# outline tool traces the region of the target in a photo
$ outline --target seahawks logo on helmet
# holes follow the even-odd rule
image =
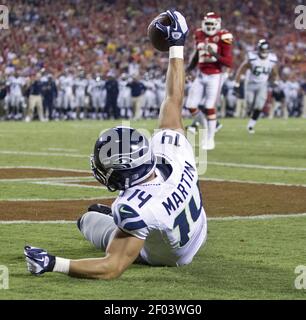
[[[119,126],[108,130],[103,133],[96,142],[93,155],[91,157],[91,166],[94,176],[99,182],[107,187],[110,191],[123,190],[140,183],[149,177],[154,171],[156,164],[156,158],[152,152],[150,144],[147,138],[135,129],[127,127]]]
[[[265,58],[268,56],[270,50],[270,46],[268,41],[264,39],[262,39],[258,41],[257,46],[258,53],[260,57]]]

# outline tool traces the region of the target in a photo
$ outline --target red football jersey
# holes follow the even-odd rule
[[[232,51],[232,47],[233,35],[226,30],[220,30],[216,35],[212,36],[206,35],[200,28],[195,31],[194,37],[196,44],[196,48],[198,52],[198,66],[202,73],[207,74],[217,74],[222,72],[222,67],[225,66],[231,68],[233,62]],[[208,49],[208,45],[217,53],[219,54],[219,59],[209,54]]]

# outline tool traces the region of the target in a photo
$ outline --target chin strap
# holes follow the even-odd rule
[[[112,173],[113,173],[114,169],[110,168],[107,173],[106,176],[105,181],[105,185],[108,189],[108,190],[112,192],[117,191],[117,189],[116,188],[112,188],[109,184],[108,182],[110,177],[111,177]]]
[[[125,189],[129,188],[130,186],[130,180],[131,179],[127,178],[125,180]]]

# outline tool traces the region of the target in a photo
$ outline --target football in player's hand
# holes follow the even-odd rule
[[[162,51],[168,51],[169,49],[169,44],[160,30],[155,27],[155,23],[158,21],[162,24],[166,26],[170,26],[171,22],[170,18],[166,15],[164,15],[160,14],[152,20],[148,27],[147,33],[150,40],[152,44],[157,50]]]

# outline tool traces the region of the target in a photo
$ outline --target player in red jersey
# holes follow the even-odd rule
[[[208,128],[207,139],[203,139],[202,148],[207,150],[211,150],[215,148],[214,137],[217,123],[216,114],[216,105],[219,99],[222,86],[227,76],[226,70],[232,67],[233,60],[232,53],[232,49],[233,35],[228,31],[221,28],[221,17],[214,12],[210,12],[205,15],[202,21],[202,27],[196,30],[194,36],[196,47],[186,71],[189,72],[198,65],[197,75],[190,88],[186,102],[186,106],[190,111],[194,118],[194,123],[198,122],[204,127],[204,115],[198,107],[201,103],[204,96],[204,110],[207,120],[207,130]]]

